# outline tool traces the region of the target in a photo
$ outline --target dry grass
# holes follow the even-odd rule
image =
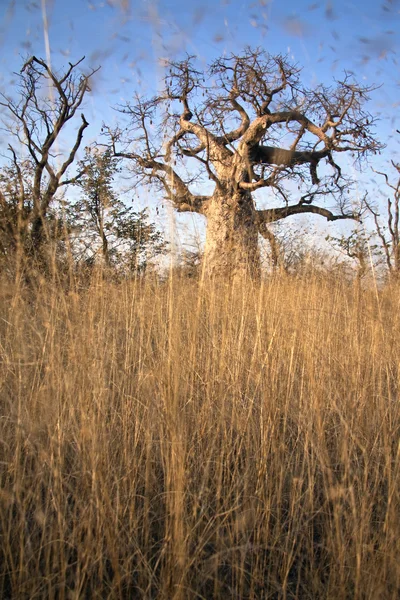
[[[66,292],[45,281],[30,290],[4,284],[0,301],[1,358],[0,425],[0,597],[5,598],[80,598],[241,599],[398,598],[400,593],[400,404],[398,395],[400,354],[400,302],[398,289],[361,290],[328,277],[305,281],[281,277],[261,286],[209,287],[188,281],[113,284],[97,279],[80,292]]]

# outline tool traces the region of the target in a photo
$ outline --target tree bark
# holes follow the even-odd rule
[[[206,242],[204,257],[204,266],[207,276],[220,276],[234,278],[245,276],[260,277],[260,259],[258,241],[258,228],[255,208],[250,194],[246,192],[238,192],[231,194],[225,194],[218,190],[210,200],[206,210],[207,222]]]
[[[45,238],[45,232],[44,221],[43,217],[39,212],[32,218],[31,235],[31,254],[37,258],[42,256],[42,251]]]
[[[104,263],[106,267],[110,267],[110,261],[108,244],[108,240],[103,227],[101,227],[100,236],[101,236],[102,248],[102,254]]]

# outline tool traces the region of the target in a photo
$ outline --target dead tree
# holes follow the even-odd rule
[[[377,208],[372,205],[372,203],[366,202],[367,207],[374,220],[376,232],[381,244],[388,271],[391,277],[398,279],[400,278],[400,163],[396,163],[392,159],[391,164],[397,174],[397,178],[392,181],[387,173],[375,171],[384,178],[387,187],[391,192],[391,197],[387,197],[386,210],[386,214],[382,217],[379,213]]]
[[[231,55],[215,61],[205,73],[195,69],[195,58],[166,63],[165,91],[153,99],[145,100],[136,95],[134,102],[118,107],[128,120],[127,127],[108,131],[115,155],[129,159],[138,182],[148,182],[161,189],[178,211],[190,211],[207,216],[207,231],[205,252],[206,270],[210,273],[240,273],[249,269],[255,274],[259,273],[258,234],[267,235],[268,223],[297,214],[311,213],[323,216],[329,221],[360,218],[349,206],[350,179],[343,174],[337,158],[341,154],[352,154],[356,162],[381,148],[374,136],[374,118],[363,108],[373,88],[358,85],[348,73],[332,87],[320,85],[311,90],[300,83],[300,69],[282,56],[273,57],[261,50],[248,49],[241,55]],[[275,208],[269,207],[257,210],[254,193],[268,187]],[[330,199],[330,208],[317,201]]]
[[[15,143],[9,144],[12,162],[17,173],[21,173],[21,165],[28,157],[33,172],[29,200],[31,204],[28,218],[23,219],[25,230],[29,231],[31,251],[36,255],[40,254],[46,234],[46,216],[59,188],[79,178],[79,172],[72,180],[66,177],[67,170],[72,165],[83,138],[84,130],[89,126],[85,116],[81,113],[81,123],[76,133],[72,146],[61,161],[57,142],[61,133],[75,116],[82,103],[86,93],[90,90],[88,81],[97,70],[91,70],[87,75],[77,70],[84,58],[75,63],[69,63],[68,68],[62,72],[57,73],[42,59],[32,56],[23,66],[18,76],[18,99],[14,100],[6,94],[0,94],[0,105],[8,112],[7,127],[10,137],[16,138],[18,146],[26,149],[25,154],[19,154]],[[21,210],[27,204],[25,196],[26,188],[25,182],[21,180],[18,187]]]

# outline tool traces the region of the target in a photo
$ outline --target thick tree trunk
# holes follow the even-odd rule
[[[254,277],[260,277],[260,259],[258,241],[258,231],[255,208],[250,194],[242,192],[224,196],[221,192],[216,192],[208,204],[206,213],[207,219],[207,229],[204,259],[205,263],[205,271],[207,275],[235,278],[247,275]]]

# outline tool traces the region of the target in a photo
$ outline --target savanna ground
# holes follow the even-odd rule
[[[0,598],[55,599],[102,598],[186,599],[398,599],[400,594],[400,420],[399,383],[400,349],[400,299],[398,286],[360,286],[328,275],[303,278],[276,276],[260,284],[214,285],[173,277],[162,283],[152,279],[115,284],[95,275],[84,287],[40,278],[29,284],[3,282],[0,303],[1,358],[0,419]]]

